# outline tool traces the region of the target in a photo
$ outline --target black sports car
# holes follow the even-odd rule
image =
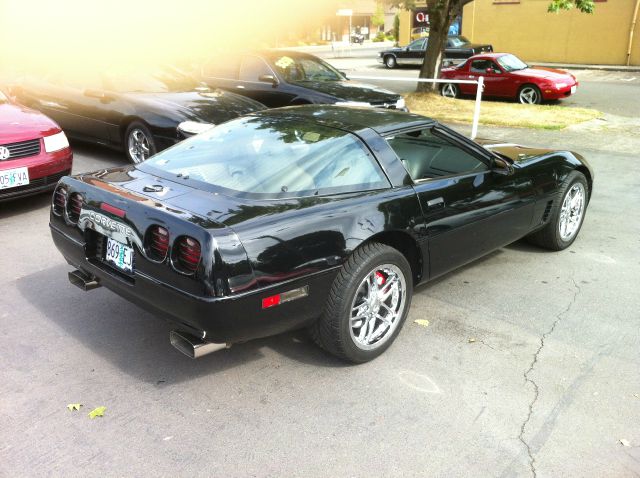
[[[130,162],[137,163],[189,136],[246,113],[264,109],[263,105],[242,96],[220,90],[213,90],[173,68],[146,68],[112,73],[101,73],[88,71],[73,75],[48,75],[42,78],[30,78],[11,88],[18,102],[43,112],[55,120],[70,138],[90,141],[125,151]]]
[[[380,52],[379,51],[378,62],[383,64],[388,68],[392,69],[400,65],[413,65],[420,66],[423,64],[428,42],[428,37],[424,37],[415,40],[405,47],[396,47]],[[446,66],[457,63],[474,55],[482,53],[488,53],[493,51],[492,45],[486,44],[474,44],[464,37],[457,35],[448,36],[443,57],[443,64]]]
[[[307,104],[333,104],[351,106],[367,106],[406,110],[404,99],[396,93],[376,86],[349,80],[343,74],[321,59],[312,55],[293,51],[274,50],[219,57],[203,66],[200,79],[213,87],[218,87],[247,96],[269,107],[280,107]]]
[[[168,315],[179,327],[171,335],[172,344],[193,358],[227,345],[307,326],[319,345],[341,358],[362,363],[382,353],[396,339],[409,310],[413,287],[523,237],[552,250],[566,249],[576,238],[584,218],[593,183],[593,173],[584,159],[576,153],[502,145],[483,147],[426,117],[393,111],[327,106],[303,106],[258,112],[221,125],[185,141],[140,164],[63,178],[54,192],[49,223],[55,244],[75,270],[69,274],[72,282],[85,290],[102,285],[155,313]]]

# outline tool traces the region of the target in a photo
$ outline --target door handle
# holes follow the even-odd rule
[[[441,196],[437,198],[433,199],[427,201],[427,207],[430,208],[439,208],[444,207],[445,203],[444,204],[444,200]]]

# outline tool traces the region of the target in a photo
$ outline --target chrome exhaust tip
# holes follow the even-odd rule
[[[85,291],[88,291],[97,288],[101,286],[97,279],[79,270],[75,270],[68,273],[68,278],[70,283],[76,286]]]
[[[223,343],[216,343],[204,341],[201,339],[185,332],[176,330],[172,330],[170,333],[170,342],[172,346],[185,355],[193,359],[196,359],[213,352],[227,348],[227,344]]]

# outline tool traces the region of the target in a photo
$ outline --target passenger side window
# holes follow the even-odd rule
[[[487,69],[491,69],[495,73],[500,73],[500,71],[492,61],[484,59],[482,60],[474,60],[470,67],[470,71],[476,73],[486,73]]]
[[[243,58],[239,74],[239,80],[246,81],[259,82],[258,78],[263,75],[273,75],[273,73],[266,63],[261,58],[251,56]]]
[[[485,171],[489,169],[483,161],[458,146],[441,137],[434,134],[431,128],[419,130],[387,137],[387,141],[405,167],[411,178],[415,181],[474,172]]]

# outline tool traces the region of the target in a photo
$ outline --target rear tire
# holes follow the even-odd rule
[[[310,328],[310,335],[319,346],[328,352],[344,360],[356,363],[362,363],[372,360],[384,352],[393,342],[402,328],[410,307],[412,292],[412,275],[410,266],[406,258],[398,250],[379,243],[369,243],[357,249],[342,267],[332,285],[323,315]]]
[[[452,98],[458,98],[460,93],[457,85],[453,83],[447,83],[443,84],[440,90],[441,95],[445,97]]]
[[[567,177],[553,199],[549,222],[540,230],[528,236],[527,240],[536,245],[552,250],[559,251],[567,248],[575,241],[583,223],[587,207],[589,195],[589,189],[587,181],[584,175],[577,171],[572,171]]]

